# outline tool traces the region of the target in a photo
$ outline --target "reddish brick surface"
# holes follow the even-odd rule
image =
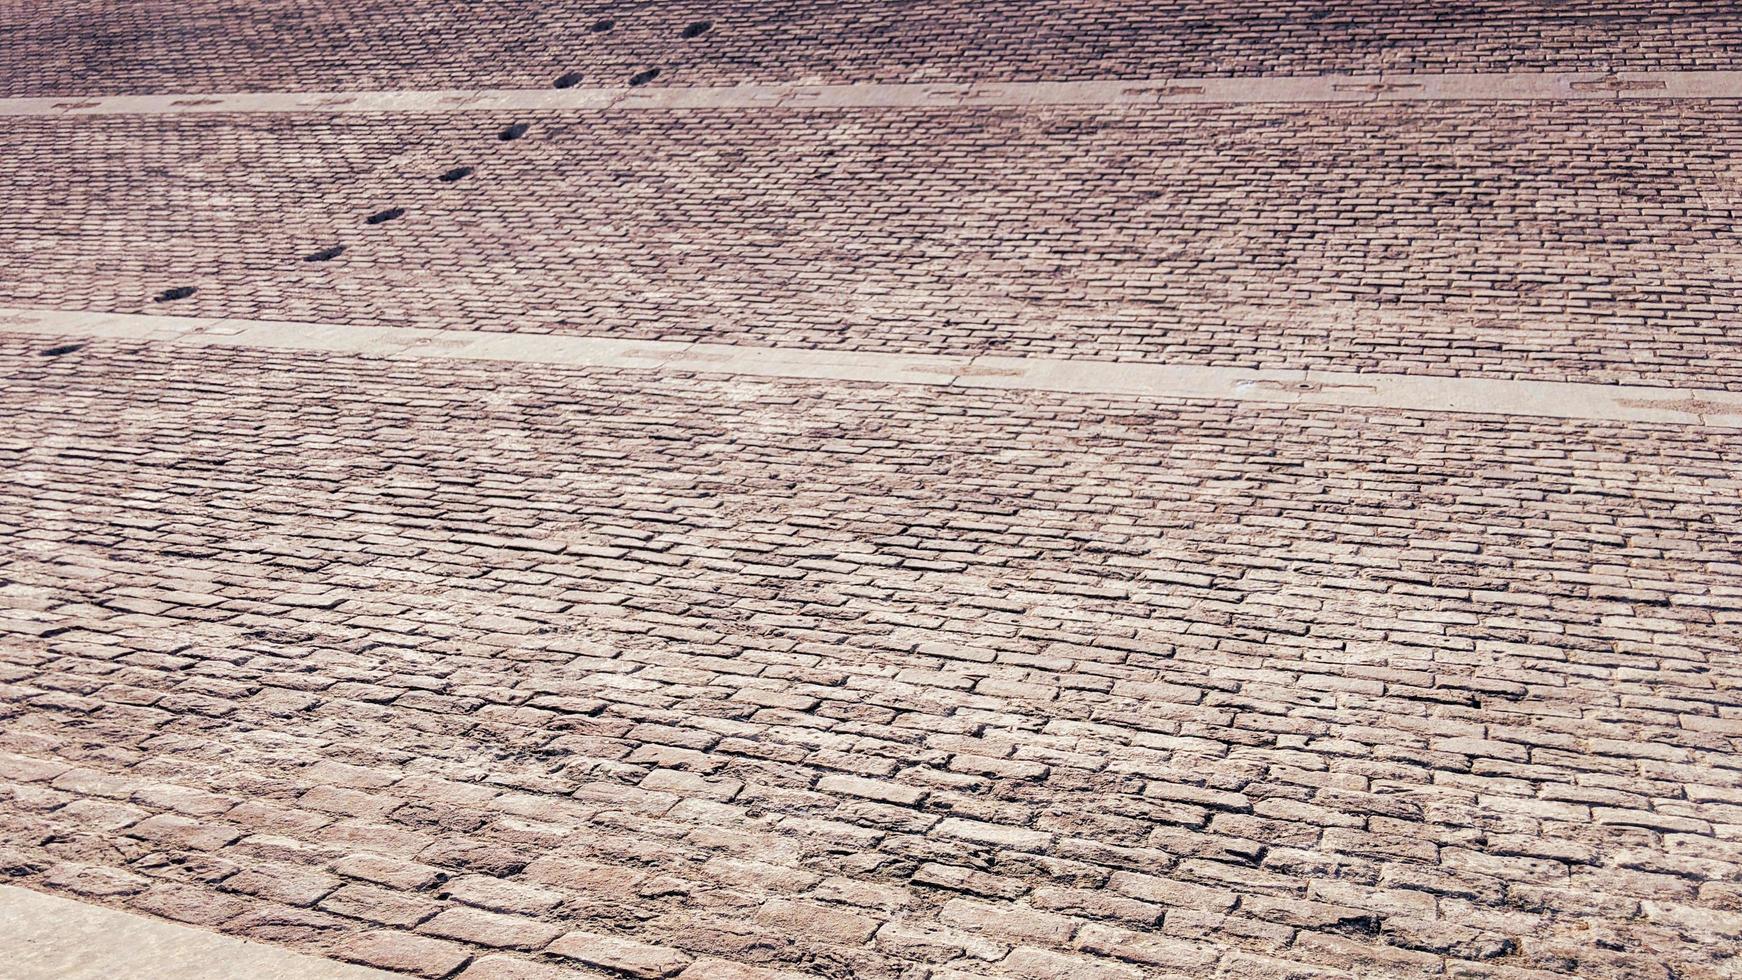
[[[56,358],[14,338],[1,344],[0,442],[13,488],[0,498],[7,641],[0,648],[0,828],[14,881],[419,975],[561,976],[542,967],[646,976],[1201,976],[1718,977],[1736,944],[1742,595],[1742,431],[1120,399],[168,348],[100,341]]]
[[[1170,75],[1318,74],[1323,72],[1674,69],[1736,69],[1742,40],[1742,14],[1733,5],[1685,0],[1643,5],[1635,0],[1590,0],[1576,4],[1500,0],[1426,4],[1405,0],[1140,0],[1088,3],[1077,0],[922,0],[865,4],[787,0],[768,2],[411,3],[394,0],[315,5],[284,0],[138,0],[122,5],[80,0],[34,0],[0,9],[0,91],[17,94],[545,86],[571,72],[588,85],[622,85],[649,68],[661,69],[651,84],[706,85],[748,80],[931,81],[1164,77]],[[707,33],[686,39],[685,28],[705,21]]]
[[[1706,980],[1734,977],[1742,930],[1742,429],[1300,405],[1149,399],[282,352],[0,334],[0,876],[28,887],[419,977],[495,980],[1384,978]],[[1,118],[0,305],[742,344],[1742,388],[1735,216],[1742,137],[1727,101],[753,109]],[[627,84],[652,67],[651,85],[1145,78],[1185,75],[1742,69],[1742,14],[1733,4],[1294,2],[588,4],[43,0],[0,8],[0,95],[183,92]]]
[[[397,972],[433,978],[449,977],[472,958],[464,948],[448,943],[392,932],[368,932],[356,935],[337,946],[334,952],[340,957]]]
[[[8,121],[13,150],[0,165],[6,181],[40,189],[35,203],[0,215],[0,234],[16,243],[0,301],[21,305],[889,351],[988,352],[1187,363],[1635,382],[1742,389],[1742,339],[1726,324],[1739,313],[1733,160],[1742,150],[1742,128],[1704,103],[918,110],[543,113],[525,139],[503,144],[490,116],[125,118]],[[461,163],[478,171],[455,184],[434,177]],[[197,285],[185,300],[153,302],[164,288]],[[348,250],[330,262],[302,259],[337,242]],[[402,218],[371,227],[364,218],[395,206]]]

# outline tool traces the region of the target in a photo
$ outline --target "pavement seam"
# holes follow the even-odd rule
[[[1465,74],[1393,74],[1163,78],[1147,80],[938,83],[764,84],[682,87],[358,91],[350,92],[255,92],[0,98],[0,116],[252,113],[348,113],[564,110],[684,110],[737,108],[827,109],[1230,104],[1326,103],[1371,106],[1402,102],[1608,102],[1620,100],[1742,100],[1742,71],[1681,71],[1677,72],[1561,72]]]
[[[79,337],[250,349],[289,350],[408,359],[458,359],[800,379],[1207,400],[1389,408],[1418,412],[1664,423],[1713,428],[1742,427],[1742,393],[1719,390],[1547,381],[1242,368],[1185,364],[1020,357],[907,354],[803,348],[771,348],[692,342],[613,340],[608,338],[129,314],[0,308],[0,334]]]

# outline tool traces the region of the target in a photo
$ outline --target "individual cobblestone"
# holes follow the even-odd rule
[[[37,0],[0,9],[0,95],[402,88],[543,87],[553,85],[702,85],[752,81],[971,81],[1399,71],[1505,72],[1535,70],[1736,69],[1742,41],[1742,14],[1729,5],[1677,0],[1645,6],[1631,0],[1588,0],[1575,6],[1508,0],[1436,4],[1389,0],[1122,0],[1108,3],[1002,0],[969,4],[940,0],[874,5],[821,4],[804,0],[611,4],[425,3],[384,0],[317,6],[280,0],[241,4],[207,0],[142,0],[104,7],[85,0]],[[706,22],[706,32],[686,36],[691,25]]]
[[[48,359],[44,340],[0,339],[0,443],[12,489],[0,497],[0,841],[14,882],[420,976],[1139,976],[1723,977],[1742,933],[1742,802],[1740,430],[852,384],[155,346],[98,340]]]
[[[1703,102],[1664,104],[1151,107],[1022,109],[549,113],[513,144],[494,138],[503,121],[486,115],[157,118],[4,121],[13,150],[0,165],[8,183],[36,188],[42,205],[7,209],[0,230],[15,245],[0,300],[13,305],[884,351],[1014,354],[1225,365],[1623,382],[1742,389],[1742,350],[1726,322],[1737,315],[1735,199],[1742,128]],[[196,282],[200,291],[175,302],[155,302],[164,287]],[[435,178],[461,162],[479,169],[459,184]],[[348,249],[330,262],[300,261],[336,241]],[[401,207],[403,218],[371,227],[367,217]]]

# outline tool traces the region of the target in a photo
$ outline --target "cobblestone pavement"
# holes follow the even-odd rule
[[[1261,367],[1339,369],[1742,388],[1742,350],[1731,327],[1742,291],[1736,188],[1742,187],[1742,120],[1694,101],[1360,106],[1217,106],[542,113],[516,141],[498,138],[515,118],[476,113],[363,116],[0,118],[13,150],[0,161],[0,178],[63,204],[0,213],[0,236],[15,243],[0,303],[13,305],[913,352],[1002,353]],[[188,286],[197,293],[163,304],[163,290]]]
[[[105,335],[94,318],[58,336],[0,328],[0,877],[18,887],[406,975],[469,980],[851,978],[1374,978],[1724,980],[1742,969],[1742,428],[1693,397],[1740,391],[1735,101],[575,111],[3,118],[0,306],[308,322],[308,349]],[[657,85],[784,79],[901,81],[1550,68],[1732,69],[1739,22],[1729,5],[1350,3],[688,5],[133,4],[121,9],[57,0],[0,11],[5,94],[536,85],[567,69],[600,86],[651,63]],[[1432,403],[1376,409],[1331,389],[1299,404],[1188,395],[1119,395],[731,370],[778,348],[870,352],[1353,372],[1656,387],[1676,423]],[[559,363],[347,352],[337,339],[398,327],[733,345],[717,366]]]
[[[625,84],[654,69],[642,84],[719,84],[745,80],[952,81],[979,79],[1139,78],[1177,74],[1274,75],[1377,71],[1499,72],[1556,69],[1742,69],[1742,9],[1704,0],[1587,0],[1578,4],[1483,0],[1436,4],[1402,0],[976,0],[912,0],[860,3],[808,0],[654,0],[552,4],[509,0],[421,5],[398,0],[313,4],[282,0],[133,0],[123,5],[86,0],[33,0],[0,7],[0,94],[34,95],[298,88],[305,90],[543,85],[570,74],[585,84]]]

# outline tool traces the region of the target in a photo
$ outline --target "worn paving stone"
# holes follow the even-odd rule
[[[471,980],[1107,977],[1719,980],[1742,963],[1742,430],[1703,419],[1675,425],[562,367],[0,334],[0,876],[180,938],[216,933],[326,958],[336,969]],[[743,345],[1610,382],[1742,390],[1736,331],[1738,130],[1726,101],[909,107],[898,90],[881,107],[3,118],[0,304],[52,308]],[[186,92],[524,87],[1140,79],[1375,72],[1684,71],[1742,68],[1742,16],[1728,4],[1187,0],[1106,3],[348,4],[45,1],[0,9],[0,95]],[[1649,77],[1591,82],[1648,95]]]
[[[1742,124],[1705,101],[1668,103],[1350,106],[1208,106],[533,113],[526,137],[505,145],[491,115],[132,117],[0,120],[10,146],[0,179],[38,189],[37,203],[0,214],[0,235],[13,243],[0,302],[17,306],[888,352],[1016,355],[1231,366],[1614,382],[1742,390],[1742,344],[1727,324],[1738,315],[1737,155],[1742,154]],[[462,163],[476,172],[455,184],[437,178]],[[327,262],[303,260],[336,243],[347,249]],[[369,226],[368,216],[403,207],[398,220]],[[159,302],[178,285],[198,292]]]
[[[318,6],[278,0],[243,5],[209,0],[138,0],[123,6],[98,7],[86,0],[41,0],[1,10],[0,94],[76,94],[278,89],[448,88],[583,85],[727,84],[744,81],[944,81],[1169,77],[1173,75],[1315,74],[1320,72],[1737,69],[1742,15],[1730,5],[1678,0],[1644,6],[1629,0],[1591,0],[1574,6],[1507,0],[1428,5],[1394,0],[1125,0],[1104,3],[1004,0],[966,4],[941,0],[857,6],[799,0],[548,4],[516,3],[414,4],[389,0]]]
[[[1735,763],[1741,730],[1742,430],[873,385],[94,342],[63,356],[11,336],[0,342],[0,446],[11,485],[0,497],[0,593],[11,628],[0,650],[0,826],[8,875],[32,887],[374,966],[423,976],[1198,976],[1721,977],[1742,933],[1742,771]]]

